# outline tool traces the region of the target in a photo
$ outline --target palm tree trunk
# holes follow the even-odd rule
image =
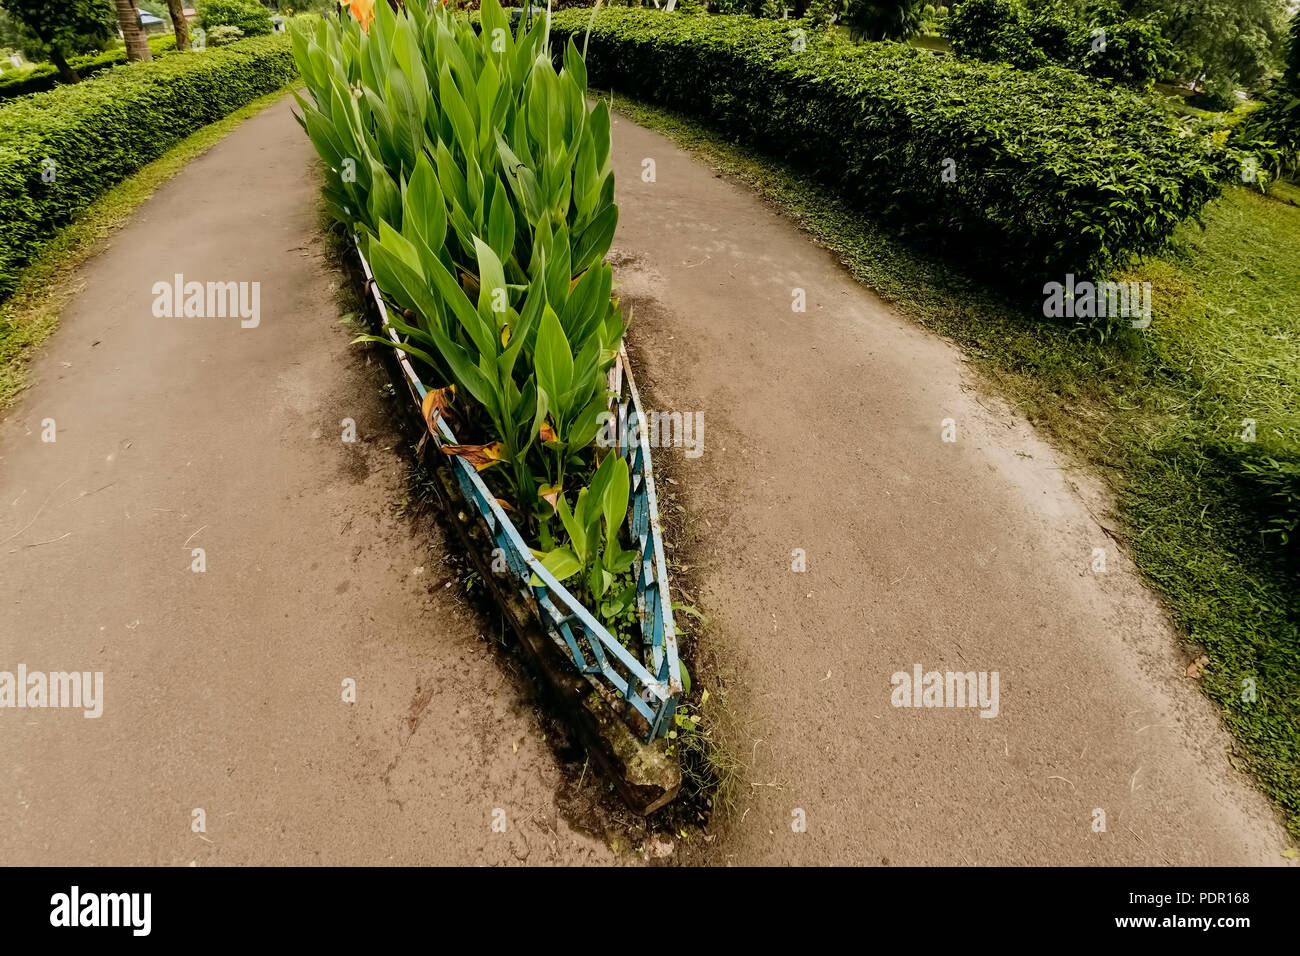
[[[125,42],[129,61],[150,61],[152,57],[143,29],[140,24],[138,12],[133,0],[115,0],[116,11]]]
[[[184,5],[184,0],[168,0],[168,6],[176,39],[176,50],[188,50],[190,46],[188,24],[183,13]]]

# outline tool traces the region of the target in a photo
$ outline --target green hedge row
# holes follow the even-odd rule
[[[53,64],[43,63],[28,69],[0,75],[0,100],[54,89],[60,82],[56,68]],[[68,63],[83,80],[101,71],[126,63],[127,59],[125,46],[100,53],[72,58]],[[148,43],[155,58],[175,52],[175,33],[148,37]]]
[[[54,231],[110,188],[198,129],[225,116],[258,97],[278,89],[297,75],[287,35],[248,39],[224,48],[168,57],[155,62],[131,64],[85,82],[41,93],[0,106],[0,299],[12,292],[21,268],[32,259]],[[53,159],[53,183],[42,179]]]
[[[944,255],[986,263],[1012,284],[1039,285],[1070,273],[1095,276],[1165,244],[1177,223],[1196,214],[1234,171],[1232,155],[1202,135],[1179,127],[1166,114],[1133,92],[1101,86],[1073,71],[1051,67],[1028,73],[1007,66],[963,60],[893,43],[846,44],[821,33],[809,34],[803,50],[792,40],[794,23],[727,16],[693,17],[650,10],[622,9],[599,13],[590,36],[587,61],[591,83],[697,116],[740,140],[790,161],[832,184],[860,208],[883,214],[939,246]],[[573,36],[581,48],[589,14],[561,11],[552,18],[556,43]]]

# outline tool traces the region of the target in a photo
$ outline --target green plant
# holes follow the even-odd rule
[[[206,31],[205,40],[206,44],[213,47],[226,46],[243,38],[244,34],[243,30],[238,27],[230,25],[220,25]]]
[[[0,77],[0,101],[52,89],[61,82],[57,68],[52,64],[39,64],[33,67]],[[119,47],[110,50],[74,57],[68,61],[69,65],[83,79],[127,62],[125,48]],[[175,52],[175,37],[171,34],[150,37],[148,43],[155,58]]]
[[[1265,533],[1277,534],[1282,544],[1294,544],[1300,540],[1297,536],[1300,532],[1300,460],[1278,460],[1270,456],[1257,460],[1246,460],[1241,463],[1242,472],[1254,480],[1260,488],[1263,507],[1266,517]]]
[[[523,532],[535,541],[547,567],[560,579],[576,575],[594,608],[631,560],[616,542],[627,510],[627,463],[608,452],[598,466],[595,443],[608,405],[607,375],[622,336],[623,319],[612,296],[612,270],[604,261],[617,221],[610,164],[610,117],[606,103],[587,109],[586,67],[573,41],[565,46],[559,70],[549,62],[547,17],[537,17],[530,30],[522,20],[514,34],[496,0],[486,0],[477,33],[465,17],[412,5],[399,14],[380,3],[368,31],[351,18],[292,26],[294,51],[312,100],[300,98],[302,124],[329,168],[324,192],[334,216],[359,234],[379,286],[397,307],[391,325],[404,339],[399,348],[420,364],[435,388],[434,413],[447,414],[451,388],[472,400],[457,409],[459,435],[480,440],[442,450],[465,457],[508,499]],[[361,340],[393,344],[381,336],[360,336]]]
[[[1047,56],[1035,45],[1033,37],[1023,22],[1022,8],[1010,0],[963,0],[952,15],[948,23],[946,34],[958,55],[994,62],[1004,62],[1025,69],[1038,67],[1047,62]]]
[[[1286,31],[1286,18],[1294,13],[1290,0],[1197,0],[1193,4],[1183,0],[1122,0],[1123,15],[1148,19],[1174,44],[1174,70],[1179,78],[1194,81],[1203,76],[1249,90],[1256,90],[1276,68],[1276,56]],[[1114,16],[1100,22],[1117,23],[1123,17]],[[1112,11],[1122,6],[1116,2]]]
[[[1209,136],[1183,127],[1145,98],[1124,89],[1104,87],[1072,71],[1051,67],[1030,73],[999,65],[939,56],[901,44],[841,44],[811,33],[805,51],[793,51],[788,25],[742,17],[681,18],[645,9],[596,14],[586,58],[593,83],[693,114],[747,145],[779,157],[833,186],[856,208],[889,218],[959,261],[990,265],[1002,281],[1040,290],[1044,282],[1067,274],[1098,274],[1163,246],[1178,223],[1196,214],[1240,168]],[[587,17],[560,11],[551,23],[558,42],[584,33]]]
[[[907,40],[919,31],[923,19],[919,0],[846,0],[845,21],[854,37],[876,41],[881,40]]]
[[[1013,0],[964,0],[949,21],[947,33],[957,54],[994,62],[1006,62],[1027,70],[1053,62],[1095,77],[1145,87],[1168,72],[1174,61],[1174,47],[1152,20],[1123,19],[1117,9],[1101,3],[1083,10],[1059,2],[1031,13]]]
[[[1294,174],[1300,167],[1300,10],[1292,18],[1285,51],[1285,62],[1283,72],[1268,92],[1263,106],[1252,114],[1234,134],[1234,141],[1244,148],[1250,149],[1268,158],[1268,164],[1276,174]]]
[[[117,28],[116,13],[110,0],[4,0],[2,7],[19,25],[19,35],[25,54],[32,59],[49,59],[56,67],[65,83],[77,82],[79,77],[69,61],[74,55],[102,49],[114,36]]]
[[[629,503],[630,479],[626,461],[616,455],[607,454],[589,485],[578,492],[575,506],[571,510],[564,495],[558,498],[558,511],[569,543],[538,554],[547,568],[561,581],[576,575],[595,602],[603,602],[599,609],[605,619],[615,618],[631,607],[636,595],[635,581],[629,581],[609,602],[602,601],[618,576],[626,573],[638,556],[635,551],[625,550],[619,545],[619,534]]]
[[[14,100],[0,106],[0,266],[0,297],[9,294],[20,270],[63,225],[107,189],[198,128],[223,117],[249,101],[283,86],[295,73],[289,43],[283,38],[266,36],[200,55],[169,56],[159,61],[126,65],[81,83]]]
[[[266,7],[254,0],[202,0],[198,9],[200,25],[206,32],[221,26],[235,27],[241,30],[246,37],[269,34],[273,30],[270,14]]]
[[[1207,82],[1201,91],[1188,98],[1188,103],[1201,109],[1216,112],[1228,111],[1234,108],[1238,103],[1235,84],[1229,79],[1222,78]]]
[[[1072,54],[1065,63],[1093,76],[1139,86],[1148,85],[1170,72],[1175,55],[1173,46],[1153,21],[1137,19],[1104,22],[1100,27],[1080,26],[1070,39]]]

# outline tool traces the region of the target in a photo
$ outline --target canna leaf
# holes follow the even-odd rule
[[[569,392],[573,371],[573,361],[568,342],[557,316],[548,305],[544,310],[538,329],[535,357],[539,388],[543,389],[555,400]],[[565,410],[561,405],[556,408],[557,413],[563,415]]]
[[[545,554],[534,552],[542,564],[558,581],[562,582],[582,570],[584,565],[569,548],[557,548]],[[542,581],[537,575],[533,575],[530,581],[530,586],[537,587],[542,585]]]

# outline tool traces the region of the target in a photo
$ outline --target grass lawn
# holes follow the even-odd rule
[[[38,346],[56,329],[58,313],[76,291],[75,268],[98,252],[104,241],[154,190],[245,120],[287,94],[297,82],[251,102],[218,121],[200,129],[130,177],[115,185],[59,232],[26,269],[13,295],[0,304],[0,410],[10,405],[26,383],[26,365]]]
[[[1114,489],[1129,548],[1140,569],[1163,596],[1188,645],[1188,660],[1205,653],[1210,662],[1200,681],[1241,745],[1233,760],[1253,774],[1282,809],[1291,832],[1300,836],[1300,580],[1295,541],[1284,547],[1278,534],[1263,534],[1258,489],[1243,471],[1240,462],[1270,456],[1300,462],[1300,207],[1233,186],[1206,210],[1203,228],[1185,223],[1167,254],[1135,266],[1126,278],[1152,282],[1153,322],[1147,330],[1100,331],[1049,322],[1030,305],[1009,301],[975,276],[959,274],[864,219],[827,191],[777,161],[759,158],[687,118],[618,96],[617,108],[635,121],[659,130],[753,187],[840,256],[854,275],[929,328],[964,347],[983,376],[1072,457],[1101,473]],[[1254,421],[1254,442],[1243,440],[1248,419]]]

